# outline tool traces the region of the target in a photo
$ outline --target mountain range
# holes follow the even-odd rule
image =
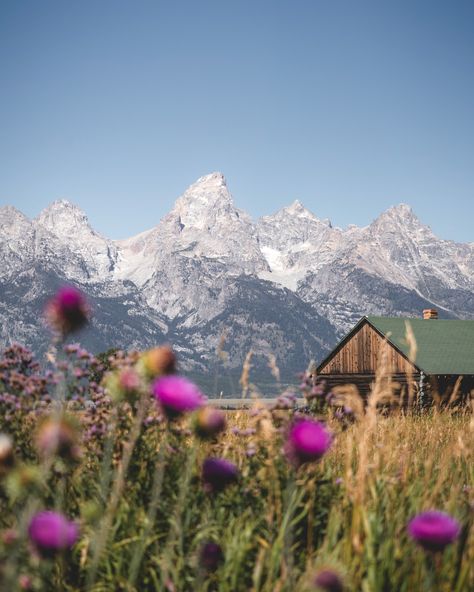
[[[0,207],[0,345],[19,340],[40,354],[46,350],[50,336],[41,321],[44,303],[61,283],[74,283],[88,295],[94,312],[92,325],[79,336],[84,346],[98,353],[112,347],[143,349],[164,342],[172,343],[179,355],[183,370],[209,377],[224,372],[237,374],[247,353],[252,349],[254,372],[271,377],[268,365],[276,361],[283,379],[290,379],[296,371],[304,369],[310,359],[320,359],[361,316],[368,314],[399,316],[419,316],[423,308],[436,307],[443,318],[474,318],[474,243],[458,243],[436,237],[430,228],[422,223],[405,203],[388,209],[366,227],[338,228],[311,213],[298,201],[256,221],[236,207],[223,174],[214,173],[201,177],[178,198],[172,210],[151,229],[125,240],[110,240],[93,230],[85,213],[68,200],[55,201],[31,221],[13,206]]]

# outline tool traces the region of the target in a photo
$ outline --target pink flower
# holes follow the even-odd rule
[[[78,538],[78,527],[74,522],[70,521],[63,515],[57,512],[49,511],[43,511],[34,515],[30,522],[28,529],[28,534],[30,539],[40,553],[46,556],[51,556],[62,550],[73,547]]]
[[[289,433],[285,446],[285,451],[290,461],[297,465],[318,460],[324,455],[331,446],[332,438],[330,433],[322,423],[308,419],[303,419],[294,424]]]
[[[193,411],[204,404],[204,398],[197,386],[188,380],[182,377],[169,375],[171,376],[164,376],[156,380],[153,386],[153,393],[165,415],[170,419],[175,418],[187,412]]]
[[[47,304],[45,313],[47,321],[53,329],[65,336],[82,328],[88,322],[89,310],[86,300],[80,291],[71,286],[66,286],[58,290],[53,298]]]
[[[416,515],[409,523],[407,529],[409,534],[414,541],[426,550],[431,551],[441,551],[449,544],[453,542],[458,536],[460,532],[460,526],[457,520],[443,512],[433,510]]]

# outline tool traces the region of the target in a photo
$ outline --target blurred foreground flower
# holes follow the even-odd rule
[[[204,407],[198,411],[195,420],[194,426],[196,434],[203,439],[211,439],[215,437],[220,433],[226,429],[226,418],[224,413],[218,409],[211,407]]]
[[[441,551],[448,545],[454,542],[460,532],[460,526],[457,520],[443,512],[432,510],[417,515],[408,523],[408,533],[415,542],[428,551]]]
[[[323,592],[343,592],[344,586],[343,581],[340,575],[335,571],[331,569],[321,569],[316,575],[314,579],[314,585],[317,590],[321,590]]]
[[[33,586],[33,582],[31,577],[25,574],[19,576],[18,583],[21,590],[28,590],[32,589]]]
[[[209,458],[204,461],[202,468],[202,479],[206,490],[210,492],[218,492],[223,490],[228,486],[238,481],[239,473],[237,466],[228,460],[220,458]]]
[[[55,555],[58,552],[73,546],[77,540],[79,535],[78,528],[74,522],[70,521],[63,515],[57,512],[49,511],[41,511],[33,516],[28,527],[28,534],[31,541],[40,554],[47,557]]]
[[[200,550],[199,557],[199,564],[204,570],[208,572],[212,572],[216,571],[219,566],[219,564],[223,561],[224,557],[222,549],[217,543],[209,542],[203,544]]]
[[[330,447],[332,442],[332,438],[330,433],[323,424],[309,419],[303,419],[294,424],[289,433],[285,446],[285,452],[290,461],[297,465],[318,460],[325,454]]]
[[[36,445],[38,452],[41,457],[46,458],[55,454],[66,460],[78,460],[80,457],[80,449],[78,444],[79,436],[77,425],[73,420],[66,418],[57,419],[53,417],[48,417],[39,426],[36,436]]]
[[[160,346],[144,352],[140,358],[139,366],[143,369],[147,377],[151,379],[162,375],[173,374],[176,369],[176,357],[171,347],[167,346]]]
[[[0,433],[0,476],[6,473],[11,469],[14,464],[14,460],[13,443],[11,438],[6,434]]]
[[[166,376],[156,380],[153,386],[153,393],[163,412],[169,419],[173,419],[187,412],[193,411],[204,404],[204,398],[197,386],[185,378],[177,376]]]
[[[132,368],[126,367],[106,374],[103,383],[108,393],[113,400],[117,402],[124,400],[126,400],[130,403],[139,396],[140,390],[140,378],[137,372]]]
[[[89,312],[89,308],[85,298],[80,291],[71,286],[66,286],[58,290],[56,294],[48,303],[45,310],[46,318],[52,329],[58,331],[63,337],[82,328],[88,322]]]

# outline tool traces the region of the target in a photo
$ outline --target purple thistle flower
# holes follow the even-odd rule
[[[206,490],[210,492],[218,492],[224,490],[227,486],[237,482],[239,474],[237,466],[230,461],[220,458],[209,458],[204,461],[202,468],[202,479]]]
[[[172,376],[164,376],[155,381],[153,385],[153,395],[160,405],[165,415],[170,419],[175,418],[187,412],[193,411],[202,406],[204,402],[204,398],[197,386],[185,378],[171,375]]]
[[[51,556],[62,550],[72,547],[77,540],[79,535],[77,526],[74,522],[70,521],[63,515],[57,512],[49,511],[41,511],[33,516],[28,527],[28,534],[31,541],[43,556]]]
[[[318,572],[314,580],[314,584],[316,588],[325,592],[343,592],[344,585],[341,576],[336,572],[331,569],[324,569]]]
[[[52,299],[48,302],[45,312],[47,320],[52,328],[60,333],[64,336],[80,329],[88,322],[89,309],[85,299],[81,292],[72,286],[66,286],[58,290],[58,291]]]
[[[324,455],[331,446],[332,438],[330,433],[323,424],[309,419],[302,419],[293,425],[288,436],[285,447],[285,451],[288,459],[297,465],[318,460]]]
[[[410,536],[415,542],[428,551],[442,551],[447,545],[452,543],[458,536],[460,532],[460,526],[457,520],[443,512],[432,510],[416,515],[409,523],[407,529]]]
[[[203,544],[200,550],[199,555],[199,564],[204,570],[208,572],[212,572],[216,571],[220,563],[223,561],[224,557],[222,549],[217,543],[209,542]]]

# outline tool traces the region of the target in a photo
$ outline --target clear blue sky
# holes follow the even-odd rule
[[[321,217],[329,217],[335,225],[367,224],[388,206],[405,201],[442,237],[474,242],[474,2],[328,0],[212,1],[0,0],[0,204],[11,203],[32,217],[58,197],[67,197],[83,208],[97,230],[113,238],[123,238],[153,226],[172,206],[176,197],[198,176],[217,170],[225,174],[237,205],[255,217],[272,212],[297,198]]]

